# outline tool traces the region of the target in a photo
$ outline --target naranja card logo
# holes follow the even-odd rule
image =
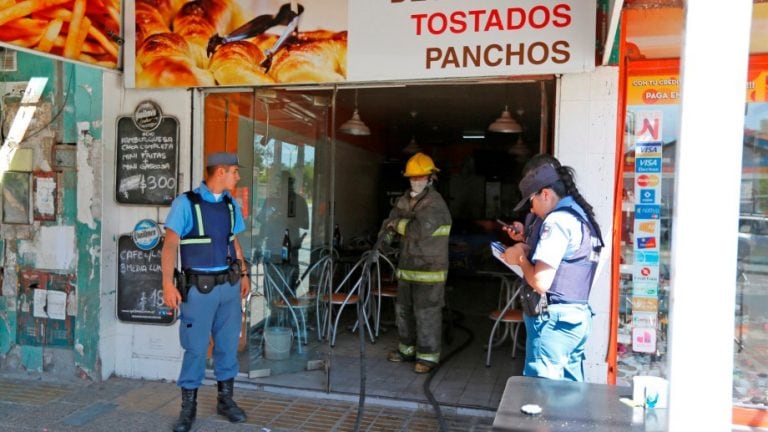
[[[655,231],[656,223],[655,221],[650,221],[646,222],[642,222],[638,224],[638,230],[647,233],[651,233],[652,235]]]
[[[659,176],[651,174],[642,174],[637,177],[637,184],[642,187],[656,187],[659,183]]]

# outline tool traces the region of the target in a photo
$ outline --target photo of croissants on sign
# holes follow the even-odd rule
[[[120,25],[121,21],[120,0],[0,0],[0,41],[7,44],[67,58],[113,69],[118,67],[119,42],[122,42]]]
[[[346,27],[346,2],[337,0],[306,0],[299,2],[214,0],[136,0],[136,88],[174,87],[194,87],[338,82],[346,79],[347,34]]]

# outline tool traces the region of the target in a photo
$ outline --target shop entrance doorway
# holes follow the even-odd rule
[[[551,148],[554,79],[493,84],[400,85],[386,88],[270,89],[204,93],[205,152],[225,150],[238,152],[241,162],[241,184],[236,194],[246,210],[247,231],[239,237],[250,263],[253,290],[247,302],[241,353],[241,378],[260,384],[357,395],[360,389],[360,352],[365,351],[367,395],[427,402],[423,390],[424,376],[414,374],[412,364],[388,363],[385,355],[398,344],[391,299],[365,302],[371,333],[362,347],[357,332],[357,308],[352,302],[330,309],[322,289],[348,291],[360,274],[350,276],[347,287],[340,287],[359,259],[373,247],[382,220],[390,210],[392,201],[408,187],[401,174],[406,160],[417,150],[430,155],[441,170],[435,186],[447,201],[453,217],[443,355],[451,354],[432,380],[432,391],[443,404],[491,409],[497,406],[507,377],[521,373],[525,333],[519,332],[517,358],[511,359],[512,335],[501,330],[496,333],[508,336],[492,351],[490,367],[486,367],[486,346],[493,322],[488,316],[506,297],[503,269],[491,256],[488,241],[505,239],[495,220],[522,219],[511,211],[519,196],[516,185],[523,165],[528,157]],[[348,135],[337,130],[355,112],[370,129],[370,135]],[[520,129],[510,132],[491,132],[487,128],[506,111]],[[382,279],[391,278],[391,271],[383,270]]]

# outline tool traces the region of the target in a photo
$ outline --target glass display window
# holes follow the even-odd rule
[[[624,135],[622,142],[620,268],[618,281],[617,384],[631,385],[632,377],[638,375],[666,376],[668,301],[671,287],[669,263],[674,211],[675,148],[679,134],[680,105],[677,61],[631,62],[627,69]],[[765,358],[768,351],[768,56],[752,56],[746,84],[742,174],[739,218],[734,340],[733,401],[735,408],[768,409],[768,384]]]

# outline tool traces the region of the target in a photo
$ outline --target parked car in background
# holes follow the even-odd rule
[[[738,249],[738,257],[739,261],[745,264],[768,264],[768,215],[762,214],[741,214],[739,220]]]

